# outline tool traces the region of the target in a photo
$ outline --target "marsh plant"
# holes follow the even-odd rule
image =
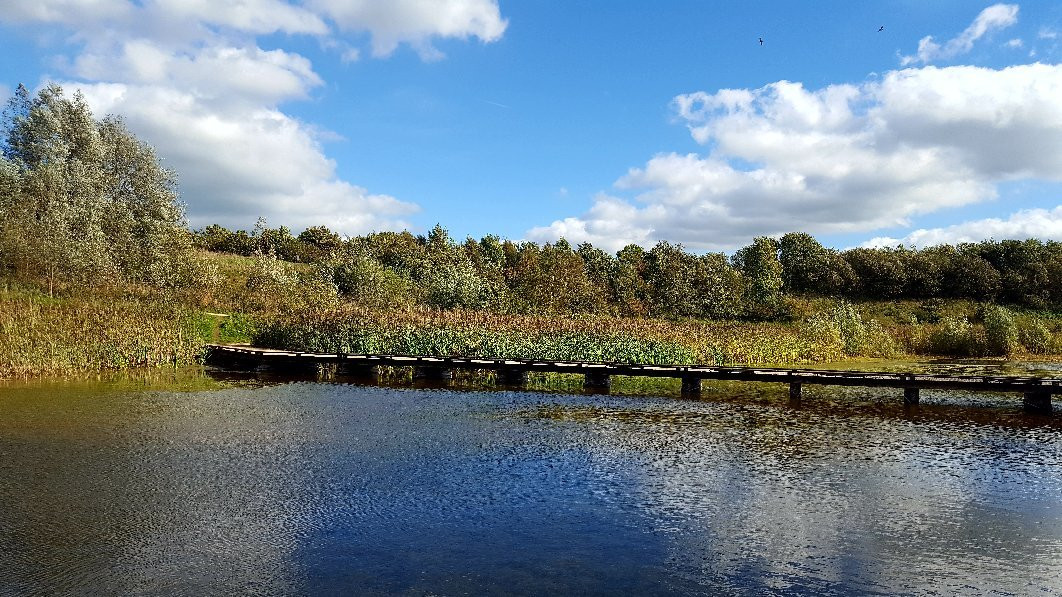
[[[70,376],[109,370],[186,366],[196,363],[201,358],[204,339],[198,331],[195,312],[162,303],[118,297],[101,297],[91,300],[52,298],[40,292],[8,289],[0,292],[0,377]]]
[[[478,311],[442,311],[417,309],[377,311],[349,306],[333,310],[311,310],[274,317],[258,323],[253,341],[256,345],[311,351],[356,353],[413,354],[668,364],[735,363],[751,364],[806,362],[842,355],[826,351],[792,325],[772,323],[714,322],[691,320],[676,321],[596,316],[569,317],[502,314]]]

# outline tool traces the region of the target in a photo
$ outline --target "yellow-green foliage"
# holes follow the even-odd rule
[[[87,299],[69,298],[51,298],[34,290],[2,289],[0,293],[0,377],[64,376],[109,370],[194,364],[202,352],[203,339],[197,331],[196,321],[187,310],[156,301],[129,297],[99,296]]]
[[[1018,329],[1014,322],[1013,315],[1009,310],[1000,305],[988,304],[983,307],[981,314],[986,340],[986,348],[989,354],[1003,356],[1011,354],[1017,351],[1019,347],[1018,340]]]
[[[816,341],[824,351],[837,354],[837,359],[841,356],[884,357],[894,356],[898,351],[895,340],[877,319],[865,320],[858,310],[850,303],[842,300],[809,318],[804,324],[805,333]]]
[[[336,305],[338,298],[336,287],[329,281],[321,278],[312,266],[282,261],[270,256],[248,257],[202,251],[197,256],[204,269],[210,276],[208,282],[184,292],[182,299],[189,307],[219,313],[246,313],[269,314],[286,312],[305,308]]]
[[[1018,342],[1029,352],[1035,354],[1046,354],[1058,349],[1054,345],[1053,336],[1049,328],[1042,322],[1037,320],[1027,319],[1018,323]]]
[[[764,364],[806,362],[843,356],[823,346],[791,324],[683,321],[606,317],[570,317],[499,314],[477,311],[394,310],[383,312],[348,306],[340,309],[306,310],[260,322],[253,340],[256,345],[310,351],[356,353],[378,353],[627,362],[669,364],[720,363]]]
[[[1061,326],[1056,315],[1047,312],[1015,310],[992,304],[978,304],[970,301],[933,299],[925,301],[871,301],[845,307],[845,302],[828,305],[821,300],[810,299],[798,303],[803,313],[816,312],[804,321],[805,332],[824,345],[842,345],[841,351],[849,356],[865,356],[886,357],[898,354],[956,356],[1004,356],[1020,354],[1059,354],[1062,350],[1062,335],[1057,334]]]
[[[985,354],[987,345],[983,329],[976,326],[964,317],[944,317],[941,321],[929,335],[928,353],[961,356],[977,356]]]

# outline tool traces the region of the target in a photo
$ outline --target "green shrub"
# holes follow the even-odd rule
[[[928,346],[929,351],[934,354],[957,356],[972,356],[984,354],[985,350],[985,341],[983,332],[977,329],[964,317],[956,317],[944,316],[940,323],[930,335]]]
[[[853,356],[884,357],[892,356],[897,352],[896,343],[892,337],[877,320],[863,321],[862,317],[852,304],[843,300],[838,302],[828,311],[808,320],[805,324],[811,337],[826,350],[834,349],[841,355]]]
[[[1010,311],[1004,307],[992,304],[982,306],[981,315],[985,332],[987,354],[1003,356],[1014,353],[1018,347],[1018,331]]]
[[[833,360],[843,357],[846,351],[845,343],[843,339],[840,326],[828,313],[820,313],[806,320],[803,326],[804,335],[814,345],[818,347],[824,356],[823,360]]]
[[[1018,341],[1028,352],[1036,354],[1047,354],[1051,349],[1052,339],[1052,333],[1042,322],[1033,320],[1027,320],[1017,327],[1017,337]]]

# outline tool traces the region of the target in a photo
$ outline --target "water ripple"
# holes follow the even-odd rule
[[[709,387],[705,399],[406,389],[301,382],[190,392],[38,386],[0,390],[0,576],[0,593],[239,593],[243,594],[376,593],[910,594],[914,593],[1062,593],[1062,427],[1057,420],[1024,417],[1003,396],[933,397],[914,412],[886,397],[851,391],[810,391],[798,406],[774,390],[729,392],[727,386]]]

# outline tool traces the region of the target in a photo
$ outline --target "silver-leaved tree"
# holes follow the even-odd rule
[[[33,98],[21,84],[6,107],[0,131],[0,264],[20,275],[43,278],[51,293],[57,284],[107,284],[122,281],[166,287],[180,286],[192,278],[191,240],[177,192],[176,174],[161,166],[152,148],[135,137],[116,116],[96,120],[80,92],[69,99],[58,85],[45,86]]]

